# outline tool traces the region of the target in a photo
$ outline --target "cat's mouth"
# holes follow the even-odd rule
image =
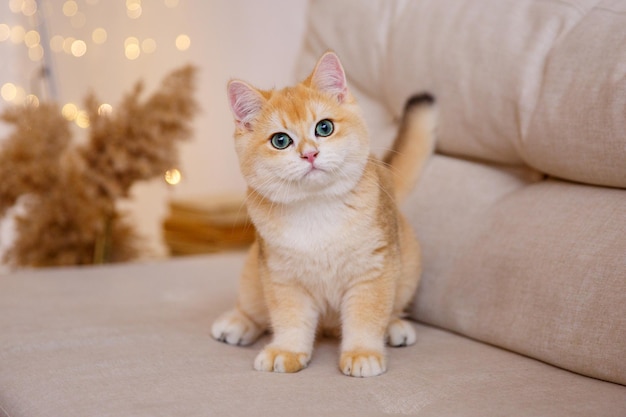
[[[326,171],[318,166],[316,166],[312,164],[309,168],[307,172],[303,175],[303,179],[317,179],[319,178],[326,173]]]

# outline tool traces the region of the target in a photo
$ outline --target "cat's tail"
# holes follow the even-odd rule
[[[433,152],[435,145],[435,133],[437,122],[437,114],[434,97],[428,93],[422,93],[413,96],[406,102],[403,115],[398,132],[392,147],[385,156],[382,161],[390,166],[397,200],[402,201],[410,192],[420,176],[425,163]]]

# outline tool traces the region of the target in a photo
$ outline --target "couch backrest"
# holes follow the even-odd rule
[[[486,0],[460,1],[416,0],[338,1],[312,0],[303,61],[303,73],[307,71],[315,55],[328,48],[335,49],[341,56],[357,95],[373,98],[387,113],[388,119],[397,119],[405,100],[410,94],[426,89],[436,93],[443,106],[439,147],[442,153],[508,164],[526,164],[548,174],[567,180],[614,187],[626,188],[626,2],[613,0]]]
[[[413,317],[588,375],[626,384],[626,149],[626,2],[606,0],[311,0],[298,76],[305,76],[325,49],[334,49],[342,59],[352,91],[360,101],[370,125],[375,151],[386,147],[394,133],[406,98],[425,89],[436,95],[440,106],[439,155],[433,161],[405,210],[423,243],[424,272]]]

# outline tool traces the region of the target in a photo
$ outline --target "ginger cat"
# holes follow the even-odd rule
[[[402,319],[404,310],[412,299],[420,277],[420,250],[411,228],[395,204],[410,191],[434,145],[435,114],[433,98],[427,94],[415,96],[407,102],[401,126],[393,147],[383,162],[370,155],[368,131],[356,102],[348,90],[344,71],[338,57],[329,51],[319,59],[311,75],[300,84],[280,90],[262,91],[235,79],[228,84],[228,95],[236,123],[235,144],[242,172],[248,186],[247,209],[257,231],[257,238],[250,250],[241,278],[237,306],[214,321],[211,333],[215,339],[233,345],[250,345],[264,332],[271,329],[274,340],[260,352],[254,362],[254,368],[261,371],[298,372],[310,362],[317,330],[341,335],[340,370],[347,375],[362,377],[378,375],[386,371],[385,341],[392,346],[407,346],[417,341],[415,331],[410,323]]]

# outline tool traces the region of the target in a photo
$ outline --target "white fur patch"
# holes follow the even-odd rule
[[[387,342],[390,346],[397,347],[413,345],[416,341],[416,333],[412,325],[408,321],[400,319],[397,319],[392,321],[388,327],[387,332]]]
[[[211,330],[212,337],[219,341],[232,345],[240,345],[244,346],[253,343],[264,332],[261,328],[241,314],[238,310],[234,309],[221,315],[213,324]]]

